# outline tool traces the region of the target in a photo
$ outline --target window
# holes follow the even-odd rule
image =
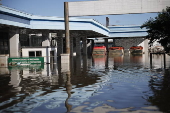
[[[36,56],[42,56],[41,51],[36,51]]]
[[[42,56],[42,52],[40,51],[29,51],[29,57],[35,57]]]
[[[29,51],[29,57],[35,57],[35,51]]]

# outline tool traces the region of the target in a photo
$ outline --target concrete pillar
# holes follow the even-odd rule
[[[92,41],[91,44],[92,52],[93,50],[94,44],[94,40],[90,40]]]
[[[69,48],[67,44],[67,49],[66,53],[63,54],[64,46],[63,47],[64,43],[63,39],[64,40],[63,38],[65,37],[64,34],[60,33],[58,33],[57,44],[58,42],[57,52],[58,50],[57,55],[60,56],[61,60],[61,72],[65,72],[70,71],[70,46]],[[70,40],[69,42],[69,47],[70,45]],[[68,39],[67,42],[68,44]]]
[[[76,56],[76,39],[77,38],[73,37],[73,56]]]
[[[108,39],[104,39],[105,41],[104,45],[106,46],[106,50],[108,51]]]
[[[148,53],[148,47],[149,49],[148,43],[148,39],[145,39],[143,42],[138,45],[138,46],[142,46],[143,47],[143,51],[144,55],[146,53]]]
[[[70,56],[73,56],[73,37],[70,37]]]
[[[87,40],[87,52],[88,56],[90,56],[92,52],[92,40],[88,39]]]
[[[81,54],[81,49],[80,42],[80,38],[78,37],[76,37],[76,56],[80,56]]]
[[[113,44],[112,45],[113,47],[116,46],[115,41],[115,39],[113,39]]]
[[[11,29],[13,28],[9,29],[9,37],[10,51],[10,57],[20,57],[20,49],[19,36],[19,29]]]
[[[83,37],[83,41],[82,39],[83,43],[83,55],[87,55],[87,37]]]
[[[49,31],[47,30],[45,31],[43,31],[42,34],[42,46],[50,46],[50,42]]]
[[[61,72],[65,72],[70,71],[70,54],[61,54]]]
[[[61,81],[61,60],[58,56],[57,62],[57,66],[59,78],[59,81]]]
[[[83,73],[85,77],[87,74],[87,55],[83,55]]]
[[[71,76],[74,76],[74,66],[75,68],[74,57],[72,56],[70,56],[70,66]]]
[[[108,55],[106,56],[105,67],[106,72],[109,68],[109,62],[108,57],[109,59]]]
[[[31,39],[31,34],[29,34],[29,46],[32,46]]]
[[[57,56],[61,56],[59,55],[63,53],[63,37],[62,36],[58,36],[57,39]]]
[[[145,39],[144,42],[144,51],[142,52],[147,53],[148,53],[148,47],[149,49],[148,43],[148,39]]]
[[[49,52],[49,47],[46,47],[46,62],[47,64],[50,63],[50,60],[49,55],[50,57]]]
[[[80,55],[76,55],[76,76],[80,76],[81,74],[81,56]]]

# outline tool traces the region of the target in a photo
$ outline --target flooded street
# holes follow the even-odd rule
[[[152,67],[150,64],[149,55],[135,55],[113,56],[94,56],[90,57],[86,56],[72,58],[70,72],[62,72],[62,68],[59,59],[56,64],[53,65],[49,64],[41,66],[37,66],[13,67],[9,68],[11,75],[0,75],[0,113],[64,113],[68,112],[73,113],[127,113],[131,112],[140,113],[166,113],[170,112],[170,97],[169,99],[170,91],[170,56],[166,55],[166,69],[164,69],[164,63],[162,55],[153,55],[152,60]]]

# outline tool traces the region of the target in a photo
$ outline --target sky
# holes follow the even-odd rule
[[[60,17],[64,17],[64,2],[84,1],[92,1],[90,0],[1,0],[1,4],[4,6],[6,6],[17,10],[25,12],[30,14],[42,16],[51,16]],[[109,25],[141,25],[145,22],[150,18],[155,18],[157,15],[157,13],[147,13],[143,14],[132,14],[116,15],[112,15],[94,16],[88,16],[78,17],[81,18],[90,18],[94,19],[100,23],[104,25],[106,24],[106,17],[109,17]]]

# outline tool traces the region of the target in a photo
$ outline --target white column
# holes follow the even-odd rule
[[[61,54],[61,72],[65,72],[70,71],[70,55],[68,54]]]
[[[19,47],[20,46],[19,41],[19,29],[9,29],[9,37],[10,51],[10,57],[19,57],[20,56],[20,52]]]
[[[144,53],[148,53],[148,47],[149,49],[148,43],[148,39],[145,39],[144,42]]]
[[[45,31],[43,31],[42,34],[42,46],[50,46],[50,38],[49,31],[47,30]]]
[[[148,53],[148,39],[145,39],[142,43],[137,46],[142,46],[143,48],[143,53],[145,53],[143,54]]]

